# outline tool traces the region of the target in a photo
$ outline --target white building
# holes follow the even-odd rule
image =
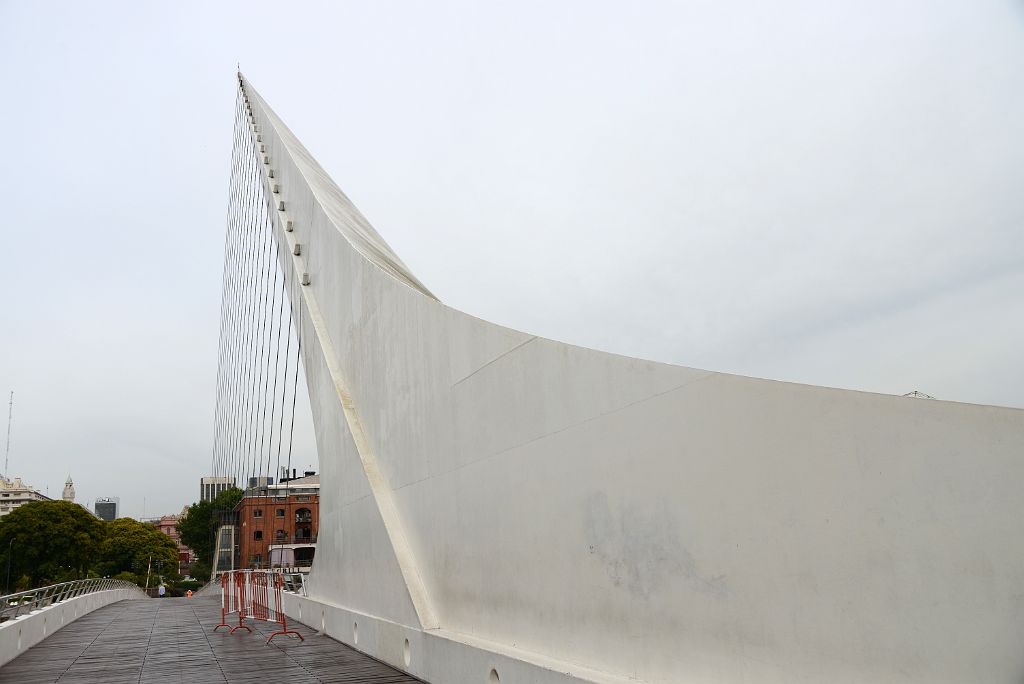
[[[33,501],[46,501],[51,499],[36,491],[19,478],[9,480],[0,476],[0,516],[5,515],[23,504]]]
[[[201,501],[212,501],[222,492],[235,486],[235,482],[233,478],[229,477],[201,477]]]

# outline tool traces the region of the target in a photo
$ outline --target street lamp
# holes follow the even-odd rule
[[[9,588],[10,572],[11,562],[12,548],[13,542],[17,539],[13,536],[9,542],[7,570],[5,588],[5,595],[10,593]]]

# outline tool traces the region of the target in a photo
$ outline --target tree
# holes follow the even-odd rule
[[[0,519],[0,556],[5,567],[10,553],[11,577],[28,576],[32,586],[40,586],[56,582],[86,577],[95,560],[100,545],[104,538],[104,523],[78,504],[64,501],[37,501],[22,505]]]
[[[193,565],[191,566],[190,575],[194,578],[203,582],[208,581],[212,573],[212,568],[205,560],[199,559],[194,561]]]
[[[214,525],[212,502],[208,501],[201,501],[190,506],[184,516],[179,519],[177,527],[182,543],[194,550],[197,560],[208,563],[212,557],[212,552]]]
[[[236,487],[232,487],[219,493],[213,502],[213,511],[232,511],[237,506],[244,496],[243,490]]]
[[[130,573],[136,576],[135,581],[141,585],[145,585],[147,569],[151,566],[155,575],[165,575],[175,579],[178,574],[178,548],[174,541],[152,525],[139,522],[130,518],[119,518],[107,524],[107,533],[99,548],[97,572],[104,576],[114,576],[123,573]]]
[[[214,547],[217,529],[220,525],[220,513],[234,510],[243,497],[243,491],[238,488],[230,488],[222,492],[212,501],[201,501],[191,505],[178,523],[177,527],[182,543],[192,548],[196,555],[196,563],[193,567],[192,575],[200,579],[208,579],[215,551]]]

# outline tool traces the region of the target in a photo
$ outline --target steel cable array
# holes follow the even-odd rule
[[[226,226],[212,458],[212,475],[228,478],[242,488],[259,487],[282,472],[290,472],[301,361],[300,316],[301,299],[296,282],[281,267],[281,245],[275,237],[275,208],[268,190],[259,142],[241,88],[235,103],[235,117]]]

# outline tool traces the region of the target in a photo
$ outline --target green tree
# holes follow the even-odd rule
[[[206,561],[199,559],[194,562],[191,568],[190,575],[194,578],[203,582],[208,581],[212,573],[212,568]]]
[[[176,525],[183,544],[193,549],[196,555],[196,562],[191,573],[199,579],[207,579],[210,574],[215,548],[216,531],[220,524],[220,514],[234,509],[243,497],[243,491],[238,488],[231,488],[222,492],[212,501],[201,501],[191,505]]]
[[[191,548],[194,552],[198,560],[208,563],[212,556],[212,551],[214,527],[214,520],[212,502],[208,501],[201,501],[190,506],[184,516],[179,519],[177,527],[182,543]]]
[[[99,547],[105,536],[104,523],[79,505],[64,501],[38,501],[24,504],[0,519],[0,558],[6,572],[9,548],[11,577],[27,576],[32,586],[40,586],[54,582],[86,577],[96,558]]]
[[[178,550],[175,542],[152,525],[139,522],[130,518],[119,518],[107,524],[107,533],[100,546],[96,571],[103,576],[114,576],[124,573],[131,573],[137,577],[136,582],[141,585],[145,584],[147,570],[150,566],[154,575],[161,574],[173,580],[178,577]]]
[[[230,511],[234,509],[242,499],[244,494],[243,490],[236,487],[232,487],[221,492],[213,501],[213,511]]]

